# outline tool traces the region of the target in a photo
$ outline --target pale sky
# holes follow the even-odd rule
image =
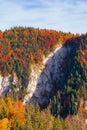
[[[5,29],[9,29],[12,27],[17,26],[41,28],[52,29],[54,29],[58,31],[68,32],[77,33],[83,33],[87,32],[87,0],[0,0],[0,30],[4,31]]]

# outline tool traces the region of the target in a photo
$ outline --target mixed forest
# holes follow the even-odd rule
[[[4,77],[10,74],[16,73],[18,78],[19,84],[15,85],[12,84],[9,86],[12,92],[12,93],[5,95],[5,97],[1,97],[0,100],[0,130],[75,130],[73,129],[82,130],[86,130],[87,126],[84,122],[87,117],[87,111],[85,111],[84,106],[84,105],[87,101],[87,34],[83,34],[81,35],[77,34],[75,35],[69,32],[70,33],[64,33],[60,31],[58,32],[54,30],[41,29],[17,27],[15,27],[5,31],[4,32],[0,31],[0,75],[4,76]],[[56,47],[61,45],[67,47],[71,47],[71,51],[70,54],[65,57],[64,62],[62,65],[62,69],[64,73],[64,77],[61,86],[57,80],[54,83],[54,87],[50,95],[50,101],[48,105],[44,107],[39,105],[40,104],[33,105],[32,103],[25,106],[23,104],[23,98],[25,94],[26,96],[26,88],[28,84],[31,71],[31,65],[34,64],[36,65],[41,63],[43,59],[44,54],[46,56],[45,57],[56,48]],[[19,92],[14,92],[14,88],[19,88]],[[83,104],[81,106],[81,102],[82,100]]]

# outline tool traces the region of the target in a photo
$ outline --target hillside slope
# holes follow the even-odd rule
[[[74,109],[77,110],[78,106],[78,95],[82,95],[83,98],[86,99],[86,93],[87,87],[86,89],[87,79],[87,70],[86,66],[87,57],[86,59],[87,53],[87,35],[77,36],[70,33],[66,34],[61,32],[59,32],[52,30],[42,30],[31,28],[21,28],[23,27],[17,28],[15,27],[14,29],[8,30],[4,32],[0,32],[0,48],[1,46],[0,55],[0,70],[1,74],[0,81],[0,93],[1,97],[2,95],[6,96],[10,94],[15,98],[18,97],[18,98],[23,100],[24,98],[24,105],[26,101],[27,102],[39,103],[40,105],[45,106],[50,102],[50,99],[54,100],[54,96],[56,95],[55,104],[56,104],[56,102],[60,104],[60,107],[59,106],[60,110],[61,115],[63,115],[63,113],[74,113]],[[58,96],[60,101],[58,101],[57,102]],[[77,104],[77,106],[75,106],[75,101]],[[60,109],[61,106],[65,108],[61,108]],[[56,110],[55,112],[52,113],[56,113]],[[73,108],[71,107],[74,106]],[[52,110],[53,112],[53,107]]]
[[[1,89],[1,93],[4,93],[5,96],[9,91],[13,93],[16,91],[17,91],[15,94],[17,95],[18,89],[20,92],[18,93],[24,92],[28,84],[30,78],[31,68],[32,64],[35,64],[37,67],[37,64],[41,64],[44,55],[45,57],[57,47],[55,46],[59,46],[62,42],[64,45],[64,43],[67,39],[75,37],[74,35],[70,33],[66,34],[67,33],[58,32],[54,30],[50,30],[42,29],[42,30],[31,28],[24,28],[20,27],[18,28],[16,27],[10,30],[6,30],[5,32],[0,32],[0,49],[1,47],[0,54],[0,68],[1,78],[2,80],[0,81],[1,83],[0,87]],[[21,95],[22,94],[19,94],[19,98],[22,98]],[[16,81],[14,80],[17,80],[17,83],[15,83]],[[9,85],[9,81],[10,79],[10,83]],[[9,87],[4,87],[7,86]],[[3,79],[3,83],[2,81]]]
[[[58,47],[45,58],[44,57],[43,62],[40,67],[39,65],[37,66],[33,66],[32,64],[32,71],[30,75],[30,79],[29,84],[27,89],[27,93],[28,93],[25,98],[24,101],[25,102],[35,102],[33,103],[39,102],[41,104],[45,104],[49,102],[49,99],[50,93],[53,88],[53,83],[55,80],[59,80],[59,82],[61,82],[64,74],[62,72],[62,63],[63,63],[66,56],[70,51],[70,48],[69,47],[67,48],[60,46]]]
[[[20,28],[15,27],[15,28],[1,32],[0,30],[0,130],[15,130],[13,129],[24,130],[53,130],[57,129],[62,130],[74,130],[74,129],[78,130],[82,129],[83,130],[87,130],[87,34],[79,36],[80,35],[74,35],[68,32],[68,34],[51,30],[42,29],[42,30],[31,28],[26,28],[18,27]]]

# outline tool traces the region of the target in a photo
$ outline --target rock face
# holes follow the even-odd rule
[[[9,75],[5,77],[2,77],[0,74],[0,96],[5,95],[7,93],[8,93],[9,90],[10,80],[11,75]]]
[[[53,87],[53,82],[56,80],[60,81],[61,83],[62,79],[62,78],[64,74],[62,72],[62,68],[61,66],[67,54],[68,53],[70,52],[70,48],[68,46],[67,48],[65,47],[59,46],[61,47],[57,47],[56,50],[49,55],[44,59],[42,65],[35,67],[37,66],[32,66],[32,71],[30,76],[30,80],[27,88],[27,94],[24,99],[24,104],[32,102],[35,104],[35,103],[39,102],[39,103],[44,105],[48,103],[49,101],[49,99],[50,93]]]
[[[15,73],[13,75],[9,74],[8,76],[4,77],[0,75],[0,96],[5,96],[9,91],[9,86],[12,84],[16,85],[18,81],[18,79]]]
[[[27,87],[27,93],[24,99],[24,104],[32,102],[35,104],[35,103],[39,102],[39,103],[44,105],[48,103],[49,101],[50,92],[52,91],[54,81],[56,80],[60,82],[62,82],[63,75],[64,75],[62,71],[62,67],[61,67],[63,63],[65,58],[70,51],[70,47],[69,47],[62,46],[58,47],[49,55],[45,58],[43,59],[43,63],[40,65],[32,65],[31,68],[31,72],[28,86]],[[7,94],[9,91],[9,87],[11,83],[13,84],[17,84],[18,80],[16,75],[14,72],[14,75],[9,75],[6,77],[4,77],[0,76],[0,96],[3,95]]]

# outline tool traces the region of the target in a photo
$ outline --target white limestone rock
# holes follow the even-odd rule
[[[70,48],[68,48],[60,46],[61,47],[56,48],[54,52],[53,52],[45,58],[44,57],[43,64],[37,67],[33,66],[32,66],[31,70],[32,69],[30,77],[30,80],[27,88],[27,92],[30,91],[32,92],[32,94],[30,93],[25,96],[24,101],[24,105],[26,101],[27,103],[28,101],[28,103],[32,101],[33,103],[40,102],[38,103],[45,102],[43,103],[48,102],[48,100],[49,94],[51,91],[53,87],[53,80],[57,80],[56,79],[60,81],[64,74],[62,73],[61,75],[62,70],[61,66],[63,62],[65,57],[66,57],[67,53],[71,52],[70,51]],[[43,91],[46,91],[48,94],[44,95],[45,96],[42,95]],[[32,96],[32,97],[30,96],[31,94]],[[35,100],[36,98],[36,102]]]
[[[64,74],[62,72],[62,68],[61,66],[67,54],[68,53],[70,52],[70,48],[66,47],[68,48],[64,47],[60,46],[61,47],[58,47],[45,58],[44,59],[42,64],[40,65],[34,65],[34,63],[31,67],[31,73],[29,79],[29,83],[27,87],[27,93],[24,99],[24,104],[26,104],[26,102],[31,102],[35,103],[37,102],[41,103],[41,100],[45,105],[45,102],[50,102],[48,101],[49,99],[49,94],[51,91],[53,87],[53,81],[57,79],[58,81],[62,81],[61,80]],[[13,75],[9,75],[5,77],[2,77],[0,74],[0,97],[3,93],[4,94],[8,93],[9,89],[9,86],[12,82],[12,84],[17,85],[18,81],[17,75],[14,73]],[[13,81],[11,81],[11,76],[13,76]],[[45,93],[43,97],[43,93],[45,92],[46,92],[46,95]]]
[[[7,94],[9,90],[10,81],[11,75],[9,75],[5,77],[2,77],[0,74],[0,96]]]
[[[17,85],[18,81],[18,79],[16,73],[12,74],[7,74],[9,75],[4,77],[0,75],[0,96],[3,96],[9,93],[7,92],[10,92],[10,88],[9,87],[11,84],[16,85]]]

